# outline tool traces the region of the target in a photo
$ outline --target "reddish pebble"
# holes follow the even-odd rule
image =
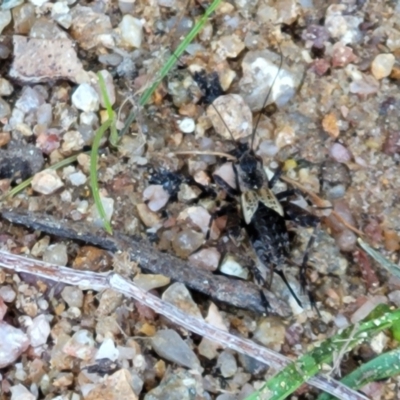
[[[340,68],[345,66],[357,60],[357,57],[353,54],[353,49],[347,46],[344,46],[342,42],[338,42],[333,46],[332,61],[332,66],[336,68]]]
[[[371,218],[368,223],[364,228],[363,230],[364,232],[367,236],[372,245],[376,245],[380,243],[382,240],[382,229],[380,223],[377,219]]]
[[[368,290],[378,287],[379,283],[378,277],[372,267],[370,259],[364,251],[360,250],[356,250],[353,254],[354,260],[360,267],[360,271],[366,284]]]
[[[397,153],[400,153],[400,132],[398,131],[392,131],[394,132],[389,132],[388,136],[387,136],[382,149],[383,153],[387,154],[388,155],[393,155]]]
[[[55,134],[50,134],[42,133],[37,136],[36,143],[36,147],[40,148],[43,153],[48,155],[60,147],[60,138]]]
[[[313,64],[312,67],[312,69],[317,75],[322,76],[327,73],[330,67],[330,63],[324,59],[316,59]]]

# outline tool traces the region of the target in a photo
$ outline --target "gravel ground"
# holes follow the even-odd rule
[[[138,116],[115,148],[103,141],[98,164],[98,177],[102,202],[115,232],[153,242],[154,249],[188,260],[192,268],[252,280],[253,253],[246,240],[235,240],[226,217],[214,213],[232,200],[217,178],[233,182],[231,162],[214,152],[226,153],[249,141],[253,128],[257,125],[253,147],[268,173],[283,165],[284,176],[303,185],[295,202],[322,218],[309,256],[308,281],[319,313],[310,306],[308,296],[301,293],[297,270],[313,230],[290,222],[291,256],[284,272],[305,308],[300,308],[280,278],[275,275],[270,294],[278,305],[267,316],[217,302],[163,276],[141,274],[124,252],[117,257],[103,249],[0,221],[1,249],[79,270],[102,272],[111,269],[144,282],[145,287],[193,316],[206,317],[224,329],[294,358],[304,353],[310,346],[361,320],[378,303],[400,306],[400,282],[375,265],[356,244],[357,230],[363,232],[365,240],[393,262],[398,263],[400,244],[399,192],[400,130],[396,109],[399,105],[400,4],[390,2],[345,1],[331,4],[319,0],[245,1],[223,2],[144,107],[139,105],[140,94],[155,81],[162,66],[209,4],[176,0],[141,1],[83,1],[3,0],[0,9],[0,188],[2,194],[33,175],[31,186],[11,199],[3,200],[2,208],[52,215],[57,220],[101,227],[89,185],[90,150],[97,128],[108,118],[96,74],[101,71],[112,107],[118,112],[117,129],[121,129],[133,108]],[[0,399],[210,399],[244,399],[275,371],[178,327],[148,308],[110,289],[98,292],[1,270],[0,275],[0,338],[10,338],[0,345]],[[388,333],[381,333],[370,343],[357,347],[342,363],[342,375],[397,344]],[[371,399],[399,399],[398,378],[368,384],[362,391]],[[317,391],[304,385],[291,398],[315,399]],[[55,171],[45,168],[79,153],[76,161]],[[336,211],[313,209],[305,200],[320,206],[311,191]],[[287,182],[277,185],[276,192],[291,186]],[[216,216],[209,230],[211,214]]]

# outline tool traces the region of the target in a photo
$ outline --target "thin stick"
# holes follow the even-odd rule
[[[222,152],[213,151],[209,151],[205,150],[206,151],[195,150],[191,150],[193,151],[181,151],[173,152],[173,154],[180,155],[213,155],[227,158],[228,160],[237,161],[237,158],[230,154]]]
[[[114,272],[104,273],[97,273],[90,271],[81,271],[55,265],[13,254],[0,250],[0,266],[19,272],[27,273],[47,279],[75,286],[87,287],[97,291],[109,288],[117,291],[142,303],[177,324],[192,332],[253,358],[276,369],[281,369],[293,361],[288,358],[273,351],[258,345],[247,339],[242,339],[215,327],[198,318],[192,316],[185,313],[171,304],[160,299],[142,289]],[[343,400],[368,400],[368,398],[334,380],[322,375],[318,375],[310,379],[308,383]]]

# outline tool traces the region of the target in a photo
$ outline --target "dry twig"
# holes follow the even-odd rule
[[[251,310],[261,314],[265,314],[265,305],[260,295],[260,287],[251,282],[233,279],[220,275],[215,275],[208,271],[192,267],[185,261],[170,254],[157,251],[153,245],[147,241],[140,238],[135,239],[116,232],[111,236],[101,230],[91,227],[90,224],[63,220],[57,220],[50,215],[26,212],[22,210],[2,211],[2,217],[10,222],[18,224],[56,236],[85,242],[112,252],[125,251],[130,255],[132,261],[137,262],[142,270],[157,274],[161,274],[168,277],[173,281],[184,283],[187,287],[204,294],[218,301],[230,304],[236,307]],[[288,305],[269,290],[263,289],[264,294],[268,301],[273,312],[281,316],[287,317],[291,313]]]
[[[171,304],[164,301],[147,292],[115,273],[97,273],[90,271],[81,271],[55,265],[0,251],[0,266],[19,272],[29,273],[42,278],[77,286],[89,288],[97,291],[110,288],[136,300],[149,307],[158,313],[163,315],[173,322],[192,332],[200,335],[229,348],[253,358],[276,369],[281,369],[291,362],[287,357],[258,345],[247,339],[242,339],[215,327],[198,318],[192,316],[185,313]],[[339,382],[320,374],[310,379],[307,383],[344,400],[368,400],[365,396],[343,385]]]

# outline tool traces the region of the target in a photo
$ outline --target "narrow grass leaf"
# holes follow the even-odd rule
[[[101,139],[106,131],[112,124],[112,120],[108,119],[105,123],[102,124],[96,132],[93,142],[90,158],[90,182],[94,201],[100,217],[102,220],[104,229],[110,234],[112,234],[112,229],[110,224],[107,219],[106,215],[101,199],[99,192],[99,188],[97,180],[97,166],[98,152],[100,144]]]
[[[316,347],[311,351],[289,365],[273,377],[258,391],[246,398],[246,400],[266,399],[271,400],[283,400],[308,380],[319,372],[327,365],[331,363],[336,355],[342,353],[344,346],[347,352],[364,341],[370,339],[379,332],[392,326],[392,324],[400,320],[400,310],[386,312],[388,307],[379,305],[373,310],[374,316],[372,320],[368,317],[359,324],[348,327],[342,332],[323,342]]]
[[[7,197],[12,197],[19,193],[30,185],[34,177],[30,177],[18,185],[14,188],[10,190],[0,197],[0,201],[6,198]],[[56,170],[63,167],[71,164],[77,160],[78,155],[74,155],[63,160],[48,167],[47,169]]]
[[[118,139],[119,139],[115,121],[115,113],[112,108],[107,91],[105,82],[103,77],[101,73],[99,71],[97,74],[99,81],[99,85],[102,97],[103,97],[106,108],[108,119],[112,121],[110,127],[110,139],[109,139],[112,146],[116,147],[118,143]]]
[[[216,9],[218,7],[222,0],[213,0],[212,4],[207,8],[204,14],[198,21],[192,29],[183,40],[175,51],[169,58],[166,63],[157,75],[157,77],[149,88],[145,90],[145,91],[139,100],[140,107],[146,104],[156,89],[159,84],[162,80],[169,72],[176,63],[180,56],[183,54],[187,47],[193,40],[204,26],[210,16]],[[136,116],[133,111],[128,117],[124,127],[120,132],[120,136],[123,136],[127,131],[134,120]]]
[[[382,354],[365,364],[364,364],[342,379],[340,382],[356,390],[371,382],[399,375],[400,371],[400,348],[398,348],[389,352]],[[319,396],[317,400],[332,400],[337,398],[325,393],[324,393]]]
[[[390,273],[398,278],[400,278],[400,267],[386,259],[385,257],[371,247],[365,242],[360,238],[358,238],[358,244],[376,261],[383,267],[390,272]]]

